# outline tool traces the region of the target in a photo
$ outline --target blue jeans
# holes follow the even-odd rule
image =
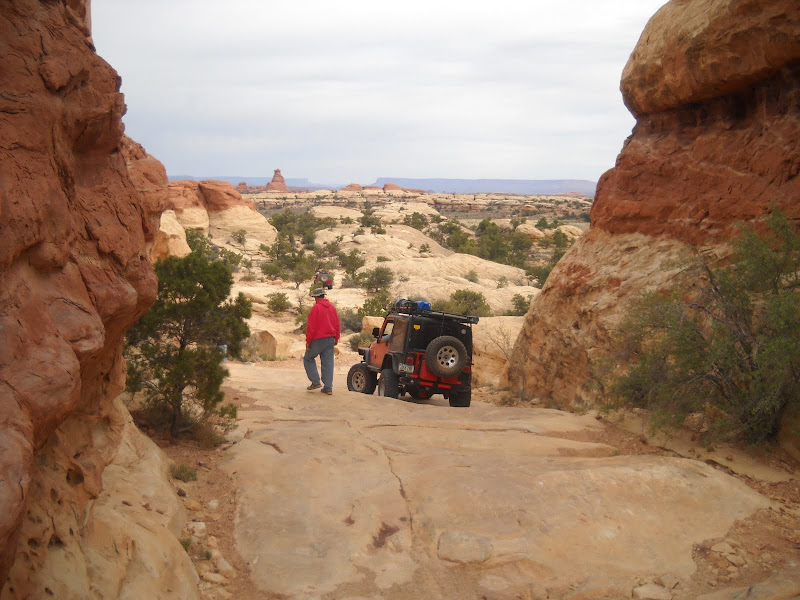
[[[324,391],[332,391],[332,387],[334,370],[334,355],[335,337],[327,337],[318,339],[312,341],[307,349],[303,358],[304,367],[308,378],[312,384],[317,385],[320,383],[320,378],[315,360],[318,355],[320,357],[321,377]]]

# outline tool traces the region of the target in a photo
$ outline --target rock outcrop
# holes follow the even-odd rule
[[[698,248],[724,256],[727,242],[735,235],[736,222],[758,220],[773,202],[796,217],[800,186],[800,45],[800,14],[795,0],[778,0],[768,3],[727,0],[670,1],[650,20],[623,73],[622,88],[625,102],[638,120],[614,167],[601,178],[591,215],[592,227],[557,265],[532,307],[514,350],[516,359],[525,361],[525,378],[530,394],[551,397],[564,405],[593,399],[586,386],[592,355],[602,353],[625,308],[642,290],[668,287],[673,274],[664,264],[688,248]]]
[[[125,419],[125,411],[112,402],[124,387],[124,368],[121,356],[122,335],[152,304],[158,286],[145,250],[158,229],[163,169],[142,148],[123,138],[124,105],[118,74],[94,52],[90,36],[89,0],[58,2],[9,0],[0,4],[0,38],[3,44],[3,67],[0,72],[0,330],[3,342],[0,346],[0,583],[3,598],[32,597],[155,597],[134,581],[183,578],[191,584],[191,565],[181,561],[181,554],[159,547],[160,557],[143,557],[150,545],[140,535],[157,524],[180,520],[179,507],[158,503],[163,513],[119,520],[126,508],[107,495],[116,483],[136,478],[127,450],[136,447],[146,454],[148,442]],[[113,573],[100,555],[116,545]],[[113,475],[108,466],[116,461],[122,470]],[[134,485],[140,495],[149,493],[144,485]],[[132,507],[139,495],[127,495]],[[189,584],[186,598],[196,594]],[[133,534],[136,521],[144,528]]]
[[[289,190],[281,173],[280,169],[275,169],[273,177],[271,181],[267,184],[266,189],[267,192],[288,192]]]
[[[248,235],[244,250],[257,252],[261,244],[271,245],[277,237],[277,231],[256,209],[252,199],[244,198],[231,183],[213,180],[206,180],[199,182],[191,180],[169,182],[169,196],[168,205],[175,213],[177,220],[184,229],[199,229],[218,238],[220,244],[229,243],[232,233],[244,229]]]

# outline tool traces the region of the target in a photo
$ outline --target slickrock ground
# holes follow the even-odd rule
[[[199,463],[200,481],[182,485],[193,521],[196,548],[208,549],[210,560],[199,560],[204,598],[354,599],[509,599],[694,598],[732,586],[760,582],[778,573],[783,579],[763,584],[774,599],[800,594],[798,541],[798,485],[786,471],[773,470],[776,481],[768,483],[735,476],[698,459],[681,458],[590,415],[581,416],[547,409],[502,407],[487,402],[496,392],[477,390],[470,409],[450,409],[440,397],[423,403],[350,393],[344,383],[349,362],[339,360],[333,397],[306,391],[302,368],[297,360],[254,365],[231,362],[227,398],[240,407],[238,428],[229,435],[230,443],[215,451],[196,451],[184,445],[166,449],[178,462]],[[734,590],[712,598],[734,599]],[[229,574],[223,581],[219,563]]]

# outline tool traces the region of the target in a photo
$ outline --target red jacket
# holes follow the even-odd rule
[[[327,337],[335,337],[337,344],[340,337],[340,323],[337,310],[326,298],[322,297],[317,299],[308,316],[306,331],[306,343],[308,344],[314,340]]]

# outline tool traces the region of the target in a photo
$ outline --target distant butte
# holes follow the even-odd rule
[[[281,173],[280,169],[275,169],[273,177],[270,183],[267,184],[266,191],[288,192],[289,190]]]

